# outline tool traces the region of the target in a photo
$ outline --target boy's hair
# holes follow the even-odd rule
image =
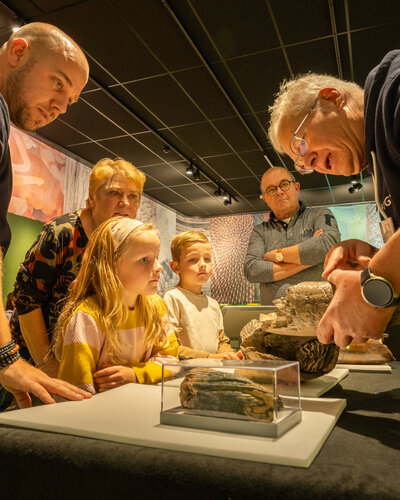
[[[171,253],[173,261],[179,262],[183,249],[187,248],[197,243],[210,243],[207,237],[203,233],[195,231],[187,231],[178,234],[174,236],[171,242]]]
[[[56,358],[61,360],[64,330],[72,315],[79,305],[89,296],[95,296],[99,308],[96,320],[109,341],[110,347],[109,358],[112,363],[118,364],[125,362],[120,357],[120,344],[118,336],[117,327],[126,322],[129,311],[124,299],[123,286],[117,274],[117,264],[132,239],[138,234],[144,231],[155,231],[153,224],[142,224],[134,229],[125,239],[117,249],[112,232],[112,227],[122,217],[114,217],[102,223],[92,234],[82,259],[81,266],[76,278],[72,284],[64,306],[56,324],[53,345]],[[166,338],[162,325],[162,318],[157,306],[158,302],[153,296],[139,295],[135,307],[138,312],[138,317],[143,320],[144,328],[144,342],[146,347],[165,342]]]
[[[137,169],[133,164],[121,158],[117,158],[113,160],[109,158],[104,158],[95,164],[89,178],[89,194],[94,195],[100,187],[104,185],[107,181],[115,175],[119,175],[132,181],[136,186],[139,192],[139,202],[141,196],[146,178],[145,174]],[[90,208],[89,198],[86,201],[86,208]]]

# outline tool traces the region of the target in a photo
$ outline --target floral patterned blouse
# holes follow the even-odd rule
[[[41,307],[50,342],[56,322],[69,288],[76,276],[80,267],[83,254],[89,240],[85,232],[78,212],[72,212],[56,218],[44,225],[36,241],[28,251],[17,275],[13,293],[16,307],[16,311],[10,319],[10,326],[13,337],[21,345],[26,346],[20,328],[18,317]]]

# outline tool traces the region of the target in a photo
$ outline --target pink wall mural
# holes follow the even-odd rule
[[[9,212],[29,218],[45,222],[64,213],[64,193],[66,156],[40,141],[12,126],[10,133],[10,150],[13,168],[13,189]]]

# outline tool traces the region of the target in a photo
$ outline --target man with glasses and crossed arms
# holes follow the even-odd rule
[[[304,281],[320,281],[326,253],[332,245],[341,240],[336,220],[328,208],[306,208],[299,198],[300,185],[294,178],[290,172],[283,168],[274,167],[267,170],[264,174],[261,181],[261,197],[271,209],[269,219],[255,226],[249,240],[244,269],[245,276],[251,282],[260,282],[261,303],[265,305],[272,304],[273,300],[283,296],[288,286]]]

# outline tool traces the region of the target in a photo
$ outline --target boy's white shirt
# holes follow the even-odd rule
[[[165,293],[164,300],[167,305],[171,322],[182,345],[200,351],[206,351],[212,353],[218,353],[219,335],[223,328],[223,317],[218,302],[204,294],[197,294],[179,287],[174,288]]]

